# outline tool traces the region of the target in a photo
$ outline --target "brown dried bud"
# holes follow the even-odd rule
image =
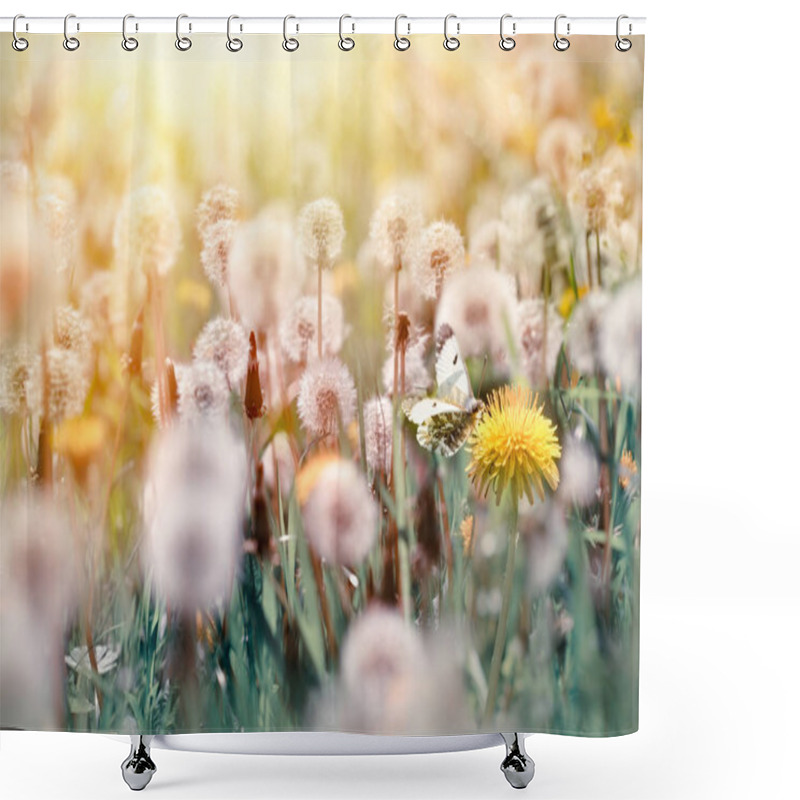
[[[143,327],[144,309],[142,308],[137,316],[132,329],[131,341],[127,364],[127,369],[131,375],[141,375],[143,348]]]
[[[256,340],[255,333],[251,331],[250,337],[249,353],[246,380],[244,404],[247,416],[251,421],[260,417],[264,414],[263,396],[260,384]]]
[[[179,393],[174,365],[170,358],[165,359],[165,391],[166,395],[164,405],[165,419],[169,420],[176,416],[178,412]]]

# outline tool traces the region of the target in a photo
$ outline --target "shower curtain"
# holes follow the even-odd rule
[[[568,51],[556,51],[552,36],[518,35],[513,51],[500,49],[497,35],[465,36],[455,52],[442,48],[442,36],[411,35],[411,48],[398,52],[391,36],[363,35],[345,52],[334,35],[299,35],[299,49],[285,52],[280,35],[244,36],[240,51],[229,52],[224,35],[198,34],[182,53],[171,34],[142,34],[136,51],[122,50],[119,35],[85,34],[71,53],[57,35],[34,35],[24,53],[2,40],[1,106],[0,397],[1,486],[0,723],[5,728],[146,733],[313,730],[412,735],[510,730],[596,736],[626,734],[637,729],[641,442],[641,196],[643,37],[620,53],[612,36],[573,36]]]

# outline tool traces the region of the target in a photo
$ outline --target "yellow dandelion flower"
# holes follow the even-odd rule
[[[562,455],[554,424],[544,415],[542,407],[538,405],[538,394],[534,396],[528,386],[504,386],[493,392],[488,401],[486,409],[474,429],[470,439],[471,461],[468,467],[468,473],[480,494],[485,495],[491,487],[496,494],[498,505],[504,489],[509,486],[517,500],[525,495],[530,503],[534,503],[534,490],[540,499],[544,500],[544,481],[555,491],[559,482],[559,473],[555,461]]]
[[[622,489],[626,489],[630,486],[631,482],[638,475],[638,468],[635,460],[632,454],[629,450],[624,450],[621,457],[619,465],[619,483]]]

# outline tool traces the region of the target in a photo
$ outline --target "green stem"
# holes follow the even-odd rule
[[[513,496],[511,502],[511,509],[510,530],[503,589],[502,605],[497,627],[489,677],[487,697],[484,715],[484,723],[488,722],[494,714],[502,659],[505,648],[511,597],[514,576],[515,558],[518,536],[518,497]]]

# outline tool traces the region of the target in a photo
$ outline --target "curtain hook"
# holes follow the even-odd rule
[[[63,47],[70,52],[77,50],[80,45],[78,38],[69,35],[68,30],[68,23],[70,19],[76,19],[76,14],[67,14],[64,19],[64,36]],[[76,30],[79,30],[79,26],[76,22]]]
[[[622,52],[626,52],[632,48],[632,41],[629,39],[620,37],[620,22],[624,19],[629,19],[628,15],[621,15],[617,18],[616,25],[616,39],[615,46],[618,51]],[[629,22],[628,29],[629,36],[631,32],[631,26]]]
[[[29,43],[27,39],[18,36],[17,31],[17,23],[19,19],[25,19],[24,15],[19,14],[14,16],[12,24],[12,33],[13,37],[12,42],[12,46],[16,51],[21,52],[27,49]]]
[[[290,52],[296,51],[299,47],[299,42],[296,38],[288,37],[287,33],[289,20],[294,20],[297,18],[291,14],[284,17],[283,26],[283,41],[282,46],[285,51]]]
[[[127,35],[127,23],[129,19],[134,19],[134,15],[130,14],[126,14],[123,18],[122,25],[122,40],[121,45],[124,50],[131,52],[137,49],[139,44],[137,39]]]
[[[499,46],[502,50],[507,51],[513,50],[516,44],[515,40],[510,36],[505,36],[504,29],[505,20],[513,18],[511,14],[503,14],[500,19],[500,37]],[[516,32],[516,27],[514,22],[512,22],[512,33]]]
[[[182,51],[186,51],[190,49],[192,45],[192,40],[187,36],[183,36],[180,31],[180,23],[182,19],[188,18],[188,14],[179,14],[176,19],[176,40],[175,45],[178,50]],[[190,24],[189,30],[191,30],[191,26]]]
[[[338,45],[341,50],[345,51],[349,51],[353,49],[356,44],[352,38],[343,36],[343,24],[345,19],[353,19],[349,14],[343,14],[339,19],[339,40]],[[354,24],[352,24],[352,32],[354,32]]]
[[[227,37],[226,48],[231,52],[237,52],[241,50],[243,46],[243,41],[239,38],[231,36],[231,25],[232,21],[240,18],[236,15],[228,16],[226,33]],[[240,30],[241,32],[241,25]]]
[[[445,49],[452,52],[458,49],[460,45],[460,40],[455,36],[448,36],[448,24],[450,19],[457,19],[456,14],[447,14],[444,20],[444,40],[443,45]],[[456,34],[460,33],[460,23],[456,22]]]
[[[399,51],[404,51],[410,49],[411,43],[408,38],[399,36],[399,22],[402,18],[408,20],[406,15],[402,14],[395,17],[394,34],[395,38],[394,45],[395,49]],[[408,33],[410,33],[410,25],[408,25]]]
[[[567,15],[563,14],[560,14],[555,17],[554,28],[554,34],[555,38],[554,43],[554,48],[560,52],[566,51],[571,44],[567,38],[559,36],[558,29],[558,24],[560,19],[567,19]],[[567,36],[570,32],[570,23],[567,21]]]

